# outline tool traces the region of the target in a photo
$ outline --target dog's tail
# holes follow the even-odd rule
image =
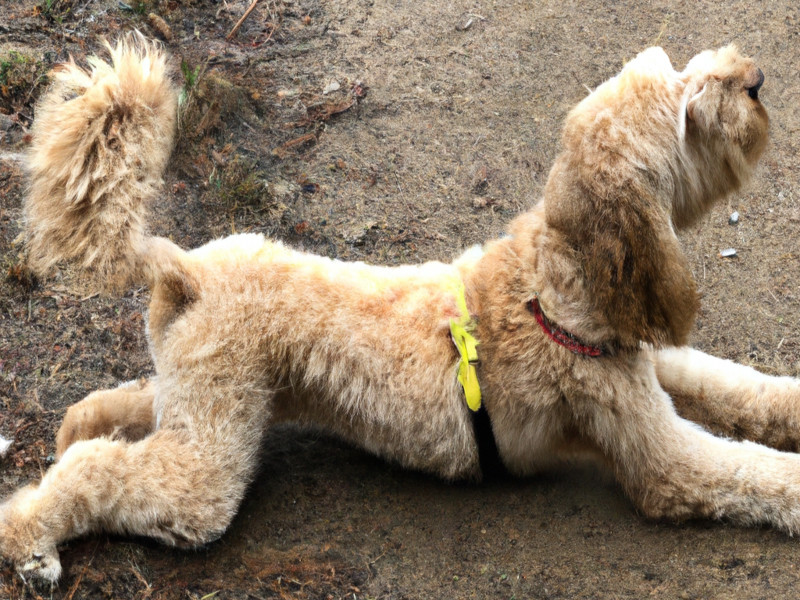
[[[138,33],[129,34],[114,46],[106,44],[111,57],[110,64],[94,56],[87,71],[71,61],[53,70],[53,83],[37,106],[28,163],[30,184],[24,208],[28,265],[35,274],[44,275],[62,260],[76,265],[103,291],[117,291],[133,284],[150,283],[178,267],[184,252],[170,242],[147,236],[147,212],[162,183],[162,176],[172,148],[176,120],[177,96],[168,74],[164,51]]]

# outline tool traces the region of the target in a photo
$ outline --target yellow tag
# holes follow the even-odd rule
[[[479,411],[481,404],[481,392],[477,376],[476,365],[478,361],[477,348],[478,343],[475,337],[471,334],[474,324],[470,318],[465,299],[463,283],[459,282],[457,301],[462,316],[458,319],[451,319],[450,325],[451,335],[461,357],[458,370],[458,380],[464,389],[467,405],[473,411]]]

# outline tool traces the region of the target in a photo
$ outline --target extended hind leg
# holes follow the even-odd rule
[[[682,417],[706,426],[713,432],[738,439],[745,439],[761,443],[777,449],[792,451],[800,451],[800,381],[794,378],[768,376],[746,366],[714,357],[687,347],[666,349],[652,352],[659,383],[672,398],[677,411]]]
[[[64,454],[61,460],[50,468],[40,483],[20,490],[0,507],[0,553],[11,560],[22,575],[53,582],[61,575],[57,545],[71,538],[98,531],[149,536],[170,544],[185,547],[201,545],[217,538],[224,532],[234,515],[255,470],[262,435],[269,411],[267,398],[223,397],[222,392],[211,390],[201,396],[199,391],[190,391],[178,402],[166,403],[168,416],[157,431],[137,442],[101,438],[75,442]]]
[[[69,408],[56,438],[56,456],[59,460],[66,450],[76,441],[92,439],[103,436],[130,441],[139,441],[155,429],[155,417],[153,407],[155,392],[155,380],[143,379],[125,383],[112,390],[103,390],[94,392]]]

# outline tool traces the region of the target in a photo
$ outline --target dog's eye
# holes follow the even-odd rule
[[[749,97],[754,100],[758,100],[758,93],[760,89],[763,84],[765,78],[763,72],[758,68],[758,77],[757,81],[754,85],[745,87],[748,93]]]

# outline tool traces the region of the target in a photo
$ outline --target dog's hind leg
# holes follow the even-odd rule
[[[194,401],[195,408],[184,409],[185,419],[164,424],[152,434],[137,442],[101,438],[76,442],[67,449],[60,461],[50,468],[40,483],[20,490],[0,506],[0,553],[12,561],[23,576],[52,582],[58,578],[61,570],[57,549],[58,544],[84,534],[100,531],[153,537],[169,544],[184,547],[198,546],[218,538],[228,526],[255,471],[267,410],[262,402],[231,399],[215,403],[210,391],[201,399],[197,390],[189,390],[181,402]]]
[[[672,398],[676,409],[682,417],[706,426],[715,433],[739,439],[748,439],[774,448],[796,452],[800,450],[800,380],[789,377],[776,377],[763,374],[749,367],[711,356],[687,347],[654,351],[653,356],[659,383]]]
[[[677,415],[668,396],[659,386],[652,365],[646,360],[636,359],[626,364],[609,365],[602,373],[603,380],[596,379],[587,386],[582,396],[572,396],[569,400],[575,420],[583,436],[594,443],[607,459],[627,493],[646,516],[678,520],[699,517],[729,520],[740,525],[769,524],[791,534],[800,533],[800,455],[782,452],[750,442],[737,442],[716,437]]]
[[[114,389],[96,391],[69,408],[56,437],[56,456],[59,460],[66,450],[76,441],[92,439],[104,436],[133,441],[139,441],[155,429],[155,417],[153,405],[155,394],[155,380],[143,379],[125,383]]]

